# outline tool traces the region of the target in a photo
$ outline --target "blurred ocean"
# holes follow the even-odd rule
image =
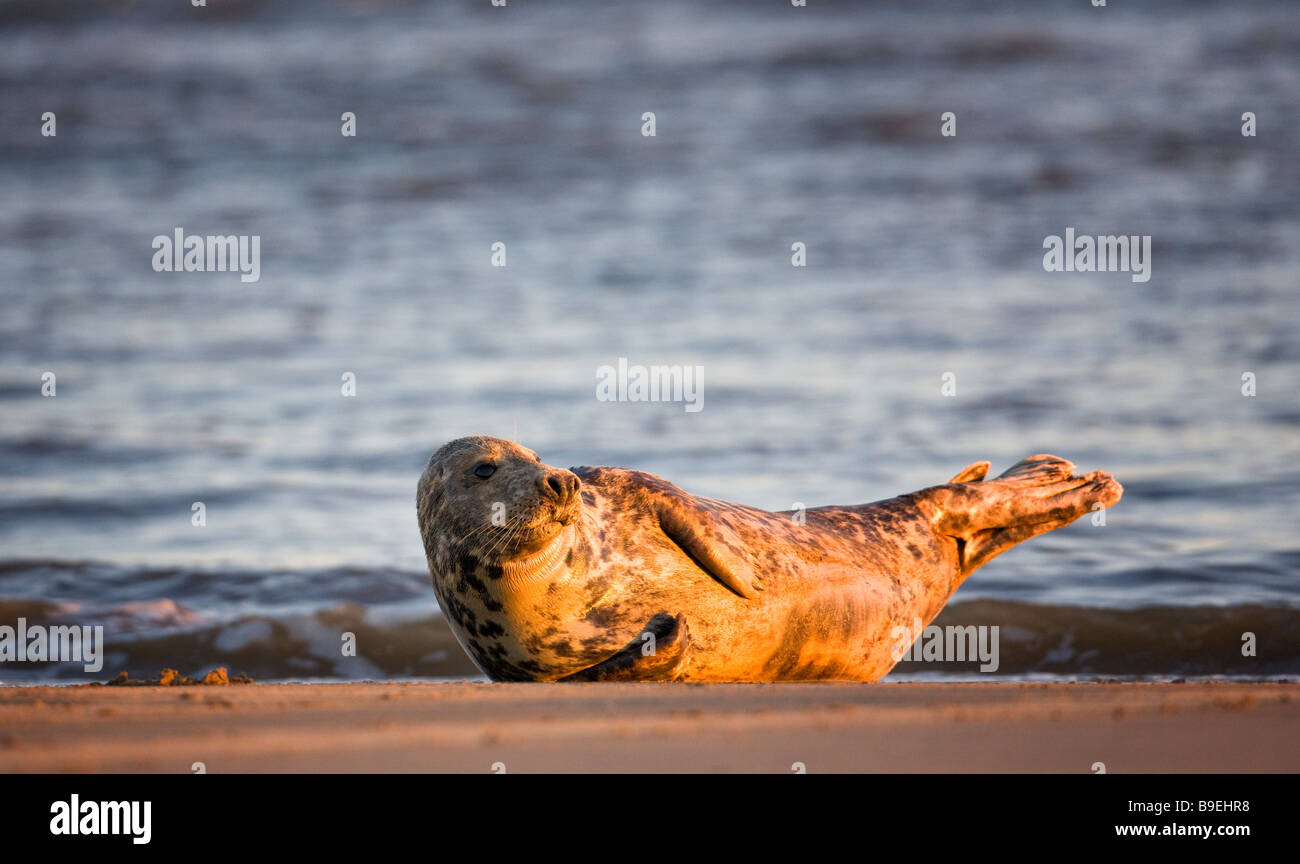
[[[1000,624],[1006,676],[1300,675],[1300,207],[1300,4],[1272,2],[1161,3],[1015,2],[776,3],[386,2],[13,2],[0,3],[0,621],[105,623],[109,650],[101,678],[226,665],[259,678],[439,677],[473,673],[438,617],[415,522],[414,483],[432,449],[464,433],[516,437],[553,465],[611,464],[651,471],[696,492],[772,509],[870,501],[942,482],[972,460],[992,459],[994,474],[1029,453],[1051,452],[1116,474],[1127,494],[1099,528],[1086,519],[1007,554],[972,577],[939,623]],[[1042,239],[1070,227],[1082,234],[1151,234],[1154,275],[1044,273]],[[596,368],[620,359],[704,367],[704,408],[595,400]],[[261,235],[261,281],[242,284],[236,273],[154,273],[152,237],[187,233]],[[4,682],[86,678],[79,665],[3,666]],[[358,632],[360,658],[339,657],[339,630]],[[957,137],[938,135],[942,112],[957,114]],[[791,267],[791,243],[806,243],[807,267]],[[57,114],[57,137],[40,136],[43,112]],[[1258,635],[1258,656],[1240,655],[1244,631]],[[1257,114],[1258,136],[1240,135],[1244,111]],[[508,267],[490,266],[495,242],[506,243]],[[207,527],[191,526],[191,504],[206,504]],[[357,397],[340,396],[343,373],[356,374]],[[357,137],[339,134],[346,111],[357,115]],[[57,396],[40,395],[45,371],[57,374]],[[656,113],[656,137],[641,136],[643,112]],[[956,375],[957,396],[940,395],[943,373]],[[1253,399],[1240,392],[1245,371],[1258,380]]]

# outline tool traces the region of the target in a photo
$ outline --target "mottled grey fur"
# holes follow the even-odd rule
[[[419,521],[435,592],[451,627],[476,664],[494,680],[706,680],[761,681],[823,679],[877,680],[896,663],[894,627],[930,622],[969,574],[1005,549],[1117,501],[1123,489],[1105,471],[1075,477],[1071,463],[1045,454],[1028,458],[994,480],[984,480],[987,463],[972,464],[947,484],[871,504],[810,508],[799,525],[791,513],[775,513],[689,494],[652,474],[616,468],[579,467],[569,472],[542,464],[534,452],[503,439],[479,436],[451,441],[432,456],[420,480],[417,498]],[[493,465],[490,478],[474,474],[481,465]]]

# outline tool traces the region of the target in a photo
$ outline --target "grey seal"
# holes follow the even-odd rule
[[[1006,549],[1120,500],[1123,487],[1106,471],[1075,475],[1073,463],[1044,453],[1026,458],[994,479],[986,479],[989,462],[974,463],[942,485],[868,504],[811,508],[801,514],[769,511],[693,495],[649,473],[610,467],[551,468],[525,447],[499,438],[476,436],[454,440],[433,453],[417,485],[418,518],[435,594],[458,641],[485,675],[498,681],[669,680],[705,681],[878,680],[897,663],[895,627],[930,622],[969,575]]]

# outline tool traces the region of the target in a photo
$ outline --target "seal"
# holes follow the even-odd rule
[[[1032,455],[991,480],[988,461],[971,464],[945,484],[874,503],[772,512],[690,494],[652,474],[610,467],[554,468],[525,447],[499,438],[476,436],[454,440],[433,453],[417,485],[417,514],[435,593],[452,631],[478,667],[494,681],[690,680],[697,681],[878,680],[899,660],[895,628],[930,622],[969,575],[1008,548],[1119,501],[1123,488],[1105,471],[1076,475],[1072,463],[1051,455]]]

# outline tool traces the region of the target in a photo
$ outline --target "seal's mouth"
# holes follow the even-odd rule
[[[580,503],[575,501],[568,505],[560,506],[549,503],[539,503],[528,517],[521,516],[516,524],[508,523],[499,529],[499,538],[495,545],[491,546],[493,563],[500,564],[522,561],[536,555],[547,548],[564,529],[577,522],[581,514]]]
[[[570,534],[569,524],[562,525],[556,522],[557,530],[536,550],[501,562],[505,590],[516,589],[526,584],[545,580],[555,575],[564,563],[570,543],[563,540],[564,536]]]
[[[558,519],[547,519],[539,524],[523,531],[513,542],[507,544],[500,557],[501,562],[527,557],[536,553],[547,546],[567,525],[571,524],[571,520],[562,521]]]

